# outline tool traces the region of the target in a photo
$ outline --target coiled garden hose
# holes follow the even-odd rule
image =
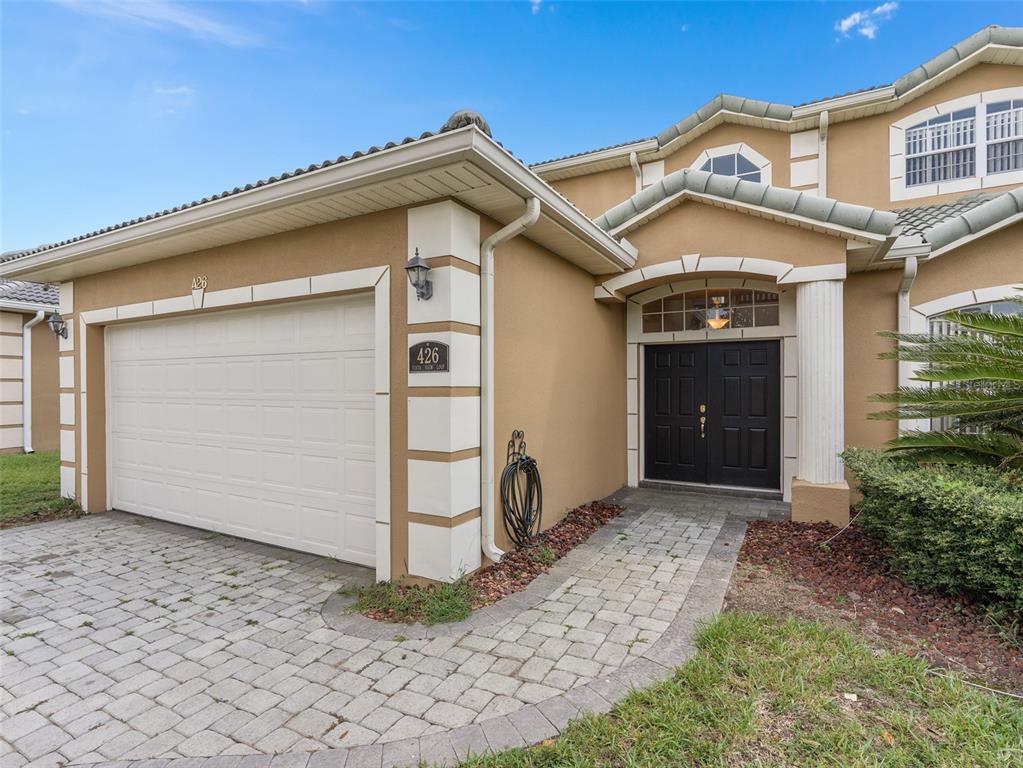
[[[542,515],[542,486],[536,460],[525,453],[526,447],[523,430],[515,430],[508,444],[507,453],[507,464],[501,475],[500,490],[503,512],[503,519],[506,532],[517,547],[521,547],[527,544],[540,532]]]

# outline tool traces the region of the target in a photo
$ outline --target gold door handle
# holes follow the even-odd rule
[[[706,417],[701,415],[700,420],[700,435],[701,439],[705,439],[705,429]]]

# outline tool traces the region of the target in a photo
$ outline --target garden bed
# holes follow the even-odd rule
[[[499,562],[482,569],[453,584],[412,585],[383,582],[359,589],[350,610],[375,620],[406,624],[422,623],[428,625],[464,620],[475,610],[494,604],[504,597],[521,591],[565,555],[622,512],[624,507],[600,501],[594,501],[571,510],[556,524],[540,534],[524,548],[507,552]]]
[[[1023,653],[1019,635],[1004,626],[1000,632],[984,607],[963,599],[908,585],[892,570],[884,546],[853,526],[822,546],[839,531],[827,524],[758,521],[750,523],[726,602],[730,610],[756,610],[781,615],[833,620],[858,629],[880,643],[926,659],[929,663],[957,670],[999,688],[1023,694]]]

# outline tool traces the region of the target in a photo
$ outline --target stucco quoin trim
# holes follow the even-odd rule
[[[380,266],[311,276],[292,280],[250,285],[214,292],[221,295],[213,302],[208,301],[213,293],[197,300],[191,295],[162,300],[95,309],[81,313],[79,353],[80,367],[80,407],[78,413],[81,449],[78,468],[80,479],[79,503],[86,512],[92,511],[88,493],[87,382],[87,353],[85,340],[90,327],[105,326],[122,321],[161,317],[184,316],[220,309],[242,308],[286,300],[365,290],[372,290],[374,295],[375,469],[376,553],[375,564],[377,580],[389,580],[391,575],[390,440],[390,266]],[[110,443],[109,388],[105,388],[107,419],[103,426],[105,445]],[[111,462],[106,462],[106,491],[105,508],[111,508]]]

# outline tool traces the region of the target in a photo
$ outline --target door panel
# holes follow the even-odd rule
[[[779,489],[781,461],[780,378],[780,350],[778,341],[743,341],[700,344],[650,346],[645,348],[644,389],[645,417],[645,478],[652,479]],[[700,416],[707,417],[703,430],[700,424]]]
[[[713,484],[771,488],[780,488],[780,357],[778,341],[714,342],[707,345],[708,404],[707,423],[707,482]]]
[[[645,445],[645,474],[646,478],[691,482],[705,482],[707,453],[700,435],[699,407],[706,402],[706,349],[704,345],[681,346],[649,346],[645,348],[645,381],[644,394],[646,406]]]

